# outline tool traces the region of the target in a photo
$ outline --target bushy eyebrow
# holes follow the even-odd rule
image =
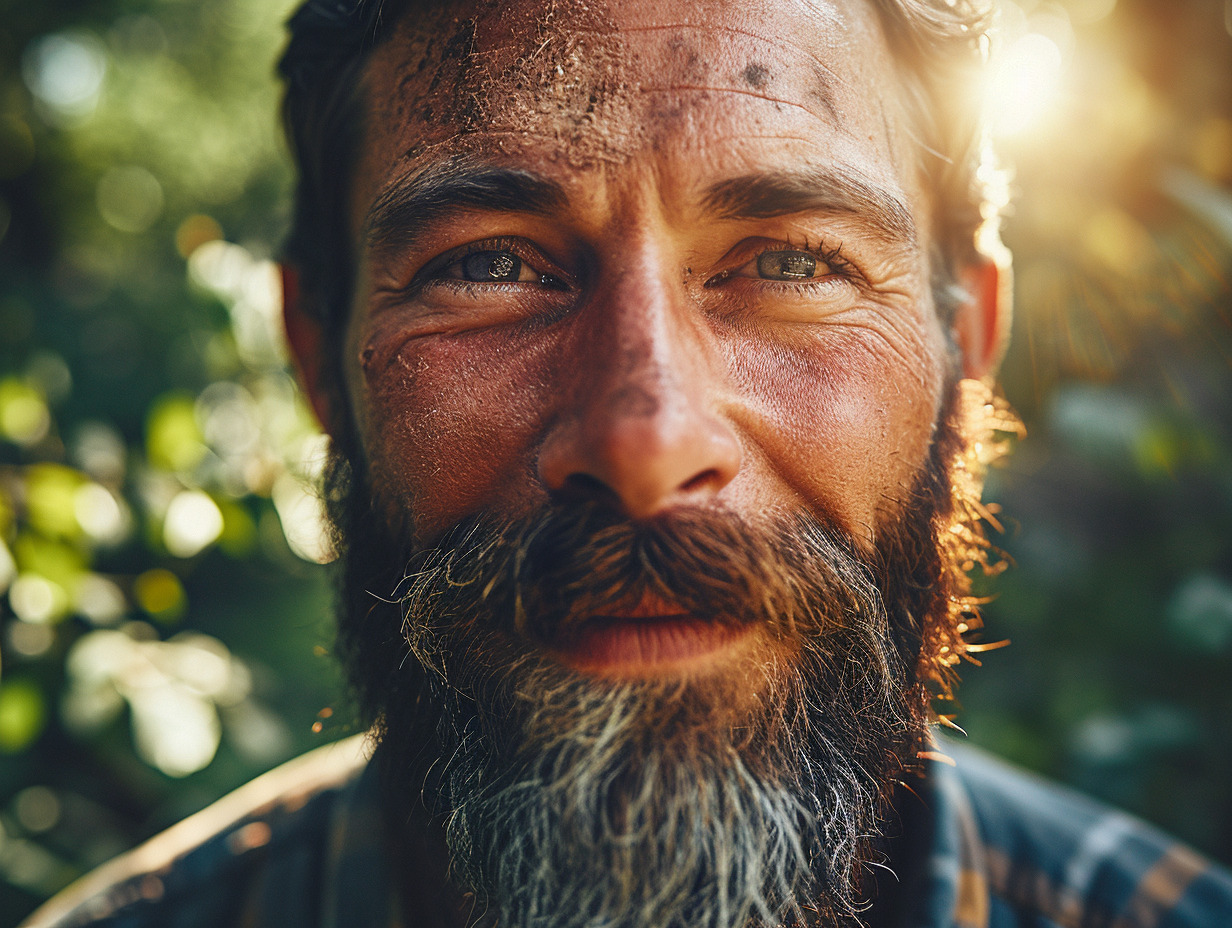
[[[724,219],[764,219],[804,212],[821,212],[855,216],[877,231],[902,244],[913,245],[917,242],[916,224],[906,203],[899,195],[851,173],[839,170],[805,171],[786,170],[746,175],[717,182],[708,188],[703,203],[708,212]]]
[[[527,171],[469,163],[447,162],[394,182],[382,191],[365,216],[361,237],[370,254],[411,247],[426,224],[456,209],[475,208],[490,212],[514,212],[544,215],[560,208],[566,198],[560,185]]]

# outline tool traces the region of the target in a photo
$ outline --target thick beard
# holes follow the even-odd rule
[[[546,928],[735,928],[748,925],[840,925],[859,921],[894,785],[913,764],[928,735],[928,642],[954,639],[932,627],[948,620],[949,576],[936,537],[953,510],[947,464],[959,445],[956,429],[943,417],[931,456],[901,514],[865,557],[840,535],[804,513],[750,525],[722,510],[689,510],[636,526],[593,506],[553,509],[515,524],[468,520],[430,550],[413,551],[380,515],[365,484],[349,475],[333,503],[346,556],[340,646],[363,707],[379,733],[387,801],[401,821],[421,796],[444,827],[454,882],[474,897],[473,923]],[[644,591],[656,593],[698,615],[753,628],[758,645],[721,671],[670,681],[610,681],[579,673],[554,660],[545,650],[589,616],[636,601]]]

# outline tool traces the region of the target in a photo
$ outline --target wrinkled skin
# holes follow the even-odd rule
[[[413,513],[416,536],[426,540],[475,510],[520,516],[555,494],[603,490],[637,519],[683,504],[719,503],[744,514],[804,505],[869,546],[925,459],[946,372],[946,344],[929,292],[927,197],[920,188],[889,54],[872,13],[858,4],[711,4],[670,22],[652,3],[535,5],[514,3],[486,12],[443,53],[424,48],[409,26],[376,53],[369,66],[369,139],[354,196],[357,240],[365,243],[378,199],[450,157],[530,172],[559,187],[559,200],[538,211],[450,207],[384,247],[361,247],[361,267],[347,349],[351,396],[378,491],[390,506]],[[836,194],[782,215],[730,217],[707,196],[718,182],[798,171],[857,182],[887,217]],[[421,280],[426,264],[454,250],[496,239],[522,258],[528,280],[512,283]],[[767,248],[809,250],[819,256],[814,280],[758,279],[756,255]],[[561,286],[544,287],[538,274],[551,274]],[[442,27],[465,18],[455,7]]]

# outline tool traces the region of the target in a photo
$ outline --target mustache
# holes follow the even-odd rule
[[[806,512],[772,514],[754,521],[722,509],[689,508],[672,511],[650,520],[633,522],[599,503],[552,507],[518,520],[496,520],[481,516],[464,520],[445,533],[437,544],[413,554],[393,597],[402,603],[407,622],[430,616],[437,623],[471,622],[523,639],[542,642],[557,640],[597,617],[628,614],[649,596],[709,621],[733,625],[763,624],[786,635],[819,634],[872,619],[871,613],[883,613],[874,570],[845,535]]]

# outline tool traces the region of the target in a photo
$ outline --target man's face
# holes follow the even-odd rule
[[[929,289],[930,214],[895,67],[873,11],[858,2],[695,3],[683,11],[647,1],[601,2],[464,4],[403,22],[366,68],[367,127],[352,200],[360,270],[343,357],[362,450],[350,512],[351,618],[343,621],[363,677],[374,666],[386,741],[420,764],[423,740],[439,742],[429,789],[450,812],[448,841],[464,883],[491,898],[500,921],[521,924],[549,898],[585,898],[578,924],[718,925],[801,916],[806,885],[817,913],[851,912],[866,838],[877,826],[886,789],[921,738],[925,697],[914,667],[945,590],[932,531],[950,499],[935,429],[954,373]],[[405,616],[384,617],[365,591],[401,597]],[[399,589],[374,589],[377,575],[407,569]]]
[[[376,493],[389,512],[409,516],[414,537],[422,544],[474,512],[519,518],[554,500],[601,499],[639,521],[685,506],[717,507],[744,516],[805,509],[868,549],[899,510],[927,453],[945,379],[945,340],[930,297],[928,201],[920,186],[895,67],[873,12],[860,2],[697,3],[686,9],[636,2],[452,5],[426,23],[410,15],[368,68],[368,127],[353,201],[361,270],[346,348],[351,396]],[[637,646],[618,628],[572,659],[601,673],[656,673],[655,662],[712,655],[724,642],[675,633]],[[670,602],[627,603],[630,615],[672,614]]]

